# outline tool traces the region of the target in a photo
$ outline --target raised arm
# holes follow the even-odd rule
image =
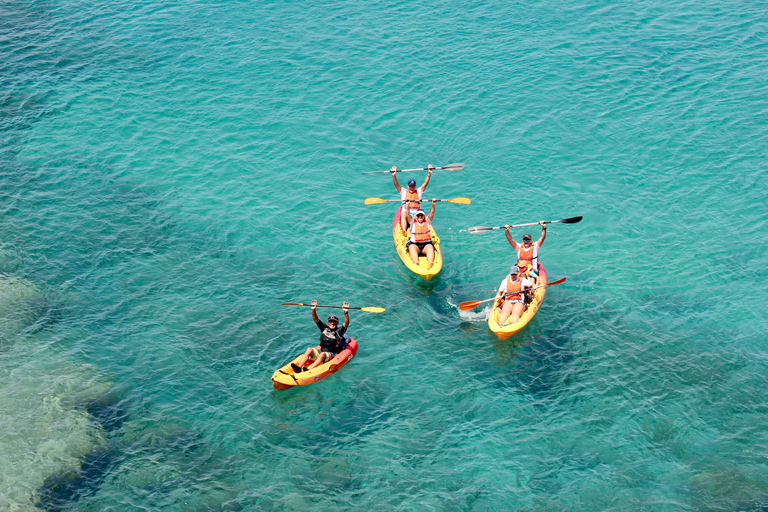
[[[342,311],[343,309],[344,315],[344,327],[346,328],[350,325],[350,320],[348,312],[349,304],[348,302],[343,302]]]
[[[431,223],[434,217],[436,205],[436,199],[432,199],[430,212],[429,213],[427,217]]]
[[[390,170],[390,172],[392,176],[393,182],[399,194],[401,192],[402,188],[397,179],[396,176],[397,167],[396,166],[392,166]]]
[[[544,222],[543,220],[538,223],[542,226],[542,232],[540,238],[537,242],[539,249],[542,245],[546,237],[546,231],[547,229],[545,221]]]
[[[311,309],[312,317],[314,322],[316,323],[320,320],[319,319],[316,312],[317,300],[312,300],[310,304],[312,306]]]
[[[509,225],[505,225],[504,228],[506,237],[508,241],[515,251],[519,250],[518,249],[518,245],[517,242],[515,242],[511,235],[509,230],[511,226]]]
[[[425,191],[430,180],[434,167],[431,163],[428,166],[428,174],[421,188],[422,188],[422,193]]]

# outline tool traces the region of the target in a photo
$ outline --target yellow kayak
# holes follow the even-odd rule
[[[432,243],[435,249],[435,257],[432,268],[428,268],[427,258],[424,254],[419,255],[419,265],[414,264],[406,246],[407,242],[410,237],[410,228],[404,234],[400,227],[401,208],[398,208],[393,221],[393,235],[397,252],[406,267],[412,272],[426,281],[428,281],[435,276],[441,271],[443,262],[440,246],[440,240],[433,227],[431,229]]]
[[[526,309],[517,322],[507,324],[503,327],[499,326],[498,322],[501,311],[501,306],[503,303],[503,299],[496,301],[488,319],[489,329],[503,341],[523,329],[535,316],[543,301],[547,287],[542,287],[533,292],[534,295],[532,301],[528,304]],[[540,277],[538,285],[543,285],[547,283],[547,275],[543,265],[539,262],[539,275]]]

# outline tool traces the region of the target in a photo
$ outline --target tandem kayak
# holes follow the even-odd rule
[[[533,298],[517,322],[507,324],[503,327],[499,326],[498,322],[501,311],[502,298],[495,302],[488,319],[488,323],[490,330],[502,340],[506,339],[520,331],[533,319],[541,305],[545,295],[547,287],[542,287],[533,292]],[[547,275],[543,265],[539,262],[539,281],[538,285],[543,285],[547,283]]]
[[[406,245],[410,237],[410,228],[404,233],[400,228],[401,208],[398,208],[393,221],[393,235],[397,252],[400,258],[409,270],[426,281],[428,281],[435,276],[441,271],[443,262],[440,246],[440,240],[433,227],[431,228],[432,244],[435,249],[435,256],[432,268],[428,268],[428,264],[426,256],[422,254],[419,255],[419,265],[414,264]]]
[[[291,366],[292,363],[299,364],[302,358],[303,353],[283,367],[274,372],[271,378],[274,388],[278,390],[285,390],[295,386],[301,386],[315,383],[325,378],[334,373],[344,366],[356,355],[358,348],[358,342],[351,337],[347,347],[334,358],[311,370],[295,373]],[[320,346],[315,347],[320,351]]]

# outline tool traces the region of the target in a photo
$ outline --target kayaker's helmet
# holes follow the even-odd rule
[[[510,275],[517,275],[519,274],[519,270],[517,265],[513,265],[510,269]]]
[[[525,233],[527,234],[524,234],[522,240],[524,241],[522,242],[528,241],[532,241],[532,237],[530,233]]]
[[[409,180],[408,182],[408,186],[414,186],[415,188],[416,184],[416,181],[414,180]]]
[[[329,315],[327,322],[334,322],[338,324],[339,320],[338,316],[337,316],[334,314]]]

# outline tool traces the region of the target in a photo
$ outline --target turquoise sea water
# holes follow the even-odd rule
[[[0,5],[0,477],[0,509],[64,511],[185,510],[761,510],[768,506],[767,191],[768,161],[768,3],[758,2],[478,2],[93,2],[11,0]],[[502,232],[469,236],[467,227],[552,220],[583,214],[581,224],[551,226],[541,254],[551,279],[567,276],[566,284],[551,288],[534,322],[516,337],[500,342],[486,328],[487,309],[461,313],[458,302],[491,297],[514,258]],[[427,197],[471,197],[472,206],[438,203],[435,221],[446,259],[440,276],[428,284],[410,275],[395,254],[391,236],[392,205],[363,206],[365,197],[397,197],[388,174],[360,175],[366,171],[455,163],[467,164],[461,173],[434,172]],[[350,332],[361,342],[357,357],[340,372],[313,386],[277,393],[269,380],[272,372],[318,339],[308,309],[279,305],[313,300],[388,308],[384,315],[353,312]]]

